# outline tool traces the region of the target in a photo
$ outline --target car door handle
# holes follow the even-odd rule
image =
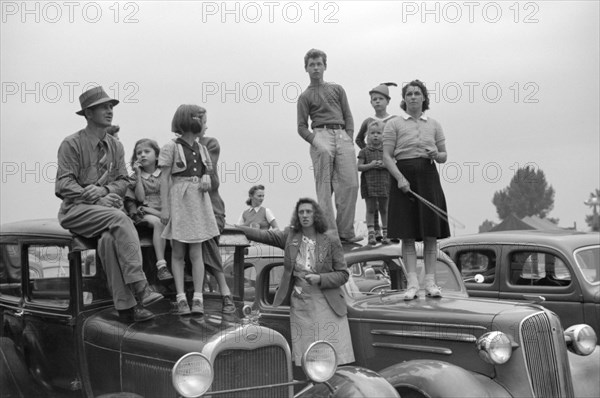
[[[24,313],[24,310],[19,310],[15,312],[14,315],[14,316],[18,317],[22,317]]]
[[[537,295],[531,295],[525,294],[524,293],[523,298],[528,301],[532,301],[535,304],[540,304],[544,302],[546,297]]]

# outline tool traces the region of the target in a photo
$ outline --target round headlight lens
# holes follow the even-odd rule
[[[589,325],[583,324],[575,325],[568,328],[565,332],[566,339],[568,348],[572,351],[579,355],[590,355],[595,349],[597,341],[597,337],[593,329]]]
[[[480,357],[487,362],[493,364],[502,364],[507,362],[510,358],[512,354],[512,347],[511,342],[507,335],[498,331],[489,332],[480,337],[477,341],[477,349],[478,347]]]
[[[193,352],[185,355],[179,359],[173,368],[172,373],[172,380],[174,388],[184,397],[198,397],[204,394],[211,386],[213,379],[213,369],[211,363],[203,354]]]
[[[334,374],[337,368],[337,356],[335,350],[331,344],[325,341],[318,341],[311,344],[303,355],[302,360],[302,367],[307,376],[314,382],[321,383],[330,379]]]

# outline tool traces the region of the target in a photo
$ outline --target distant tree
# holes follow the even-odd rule
[[[497,224],[494,222],[486,219],[479,227],[479,233],[482,233],[491,231]]]
[[[590,199],[584,203],[591,207],[592,207],[593,215],[586,215],[585,221],[591,229],[593,231],[600,231],[600,219],[597,208],[599,205],[600,194],[600,190],[596,188],[595,192],[590,193]]]
[[[492,202],[496,207],[499,218],[503,220],[513,212],[519,218],[536,215],[543,219],[552,210],[554,202],[554,196],[555,192],[552,186],[548,186],[543,170],[527,166],[517,170],[514,177],[510,181],[509,186],[500,191],[495,192]]]

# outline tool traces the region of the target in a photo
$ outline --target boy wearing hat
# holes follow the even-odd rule
[[[355,152],[352,138],[354,130],[354,125],[345,91],[339,84],[325,82],[323,76],[327,66],[327,56],[322,50],[312,49],[304,56],[305,71],[309,74],[310,84],[300,96],[297,103],[297,120],[298,134],[310,144],[310,154],[312,161],[318,202],[327,216],[330,228],[337,228],[338,234],[342,242],[355,243],[363,238],[356,236],[354,230],[355,207],[358,194],[358,173],[355,158]],[[331,195],[335,193],[336,217],[334,220],[334,212]],[[312,132],[308,127],[308,117],[310,117]]]
[[[128,321],[143,321],[153,318],[154,314],[143,307],[162,298],[162,295],[150,289],[142,268],[142,258],[138,234],[130,218],[121,210],[122,202],[128,184],[123,145],[105,130],[112,124],[113,108],[120,102],[108,96],[101,87],[95,87],[83,93],[79,98],[81,110],[75,113],[86,118],[87,126],[78,132],[65,138],[58,149],[58,167],[55,185],[55,193],[62,201],[58,216],[61,226],[75,234],[88,238],[98,237],[98,253],[102,261],[115,306],[121,318]]]
[[[389,94],[389,86],[397,86],[397,83],[382,83],[369,91],[371,105],[375,111],[375,116],[366,118],[362,124],[355,140],[356,144],[362,149],[366,147],[365,139],[369,124],[373,121],[380,121],[384,123],[396,117],[396,115],[391,115],[387,113],[387,107],[391,98]]]

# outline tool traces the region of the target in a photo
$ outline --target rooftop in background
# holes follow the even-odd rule
[[[562,228],[547,219],[543,219],[537,216],[527,216],[519,219],[516,215],[512,214],[499,224],[493,227],[489,232],[501,231],[524,230],[537,230],[550,231],[573,230],[569,228]]]

